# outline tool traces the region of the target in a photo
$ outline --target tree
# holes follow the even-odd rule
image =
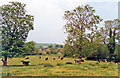
[[[19,54],[20,54],[19,51],[20,47],[23,47],[24,43],[26,40],[26,39],[28,36],[29,31],[34,29],[33,26],[34,17],[32,15],[26,14],[25,6],[27,5],[19,2],[9,2],[9,4],[1,6],[0,8],[1,8],[0,14],[1,18],[0,25],[2,28],[2,48],[3,52],[2,50],[3,53],[2,53],[5,58],[4,57],[3,64],[4,62],[3,66],[7,66],[7,57],[10,55],[14,56],[16,53]]]
[[[0,59],[2,56],[2,43],[1,34],[1,30],[0,32]]]
[[[27,55],[36,54],[36,50],[37,48],[35,46],[35,42],[33,41],[29,41],[31,42],[28,42],[24,45],[25,51],[24,53]]]
[[[46,52],[46,54],[50,54],[50,49],[47,49]]]
[[[50,45],[49,44],[48,48],[52,48],[54,46]]]
[[[71,48],[74,48],[74,52],[77,51],[81,57],[83,51],[86,47],[89,41],[87,38],[87,34],[86,36],[87,32],[85,31],[90,30],[88,31],[93,31],[97,29],[97,24],[100,24],[98,23],[102,21],[102,20],[99,16],[95,15],[95,11],[92,6],[91,8],[89,5],[84,5],[86,6],[79,6],[71,11],[65,11],[64,18],[66,21],[67,19],[67,22],[65,26],[63,27],[67,30],[66,31],[68,34],[67,38],[65,42],[67,42],[64,44],[68,45],[72,45],[73,47]]]
[[[63,48],[63,45],[60,45],[60,48]]]
[[[54,46],[57,48],[60,46],[57,44]]]
[[[57,49],[53,46],[50,48],[49,49],[51,54],[57,54]]]
[[[63,48],[63,52],[64,56],[71,56],[71,58],[74,53],[74,49],[72,45],[69,45],[65,44]]]
[[[103,38],[104,43],[106,44],[110,53],[110,59],[112,59],[112,55],[114,54],[115,48],[116,40],[119,38],[117,28],[118,30],[118,19],[113,19],[115,20],[109,20],[104,22],[105,24],[104,31],[102,31],[106,33],[104,34],[104,33],[100,35],[104,36],[105,34],[107,35],[104,37]],[[106,38],[107,36],[107,39],[104,38]]]

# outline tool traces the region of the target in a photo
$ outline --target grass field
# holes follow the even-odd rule
[[[57,55],[41,56],[43,58],[39,59],[39,55],[35,55],[33,56],[29,56],[30,58],[30,62],[29,66],[23,66],[21,62],[20,61],[24,58],[9,58],[8,61],[8,66],[6,67],[2,67],[2,75],[5,76],[32,76],[30,75],[35,76],[118,76],[118,64],[112,63],[114,62],[110,63],[106,63],[102,62],[103,63],[99,63],[96,61],[90,61],[84,60],[86,61],[81,64],[74,64],[74,59],[75,58],[64,58],[64,60],[61,60],[57,58],[58,57]],[[73,64],[66,64],[66,62],[72,62]],[[49,58],[46,62],[45,59],[47,57]],[[53,60],[53,57],[57,57],[56,58],[56,60]]]

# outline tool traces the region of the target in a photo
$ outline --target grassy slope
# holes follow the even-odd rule
[[[52,45],[55,46],[56,44],[44,43],[36,43],[37,48],[38,47],[43,46],[48,46]]]
[[[39,56],[30,56],[30,59],[31,61],[29,66],[23,66],[21,62],[20,61],[24,58],[16,58],[8,59],[8,67],[3,67],[3,75],[7,75],[22,76],[32,76],[30,75],[35,76],[117,76],[118,74],[118,64],[112,63],[101,63],[99,64],[95,61],[86,61],[85,59],[85,62],[81,64],[75,64],[69,65],[64,63],[69,62],[70,62],[74,63],[74,59],[72,58],[66,58],[63,60],[58,59],[54,60],[51,58],[56,57],[58,56],[54,55],[50,55],[48,56],[42,56],[41,60],[40,58],[39,60]],[[45,63],[48,63],[54,66],[55,67],[44,67]],[[50,59],[46,61],[44,60],[47,57]],[[62,66],[57,66],[58,63],[62,64],[60,65]]]

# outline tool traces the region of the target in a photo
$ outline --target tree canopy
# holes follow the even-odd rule
[[[67,21],[65,26],[63,27],[67,30],[66,31],[68,34],[67,38],[65,42],[66,42],[66,46],[68,45],[73,46],[74,53],[76,51],[81,54],[86,47],[87,49],[87,43],[88,45],[89,41],[87,37],[87,32],[88,30],[94,32],[97,28],[97,24],[98,24],[103,20],[97,15],[95,15],[95,10],[93,9],[94,8],[88,5],[84,5],[86,6],[79,6],[76,8],[70,11],[65,11],[64,18],[66,21]]]
[[[1,8],[0,15],[1,16],[0,21],[0,25],[2,28],[2,48],[3,52],[2,50],[3,54],[2,52],[3,56],[7,57],[5,59],[5,61],[8,56],[13,56],[17,54],[15,53],[20,54],[22,53],[22,45],[23,47],[25,40],[26,42],[26,39],[28,36],[29,31],[34,29],[33,25],[34,17],[32,15],[28,14],[26,14],[26,12],[25,8],[26,4],[18,2],[9,2],[9,4],[4,5],[0,7]]]

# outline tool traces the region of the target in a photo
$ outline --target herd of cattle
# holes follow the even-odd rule
[[[74,60],[75,64],[76,63],[82,64],[80,63],[85,61],[80,57],[79,60]],[[64,58],[64,56],[62,57],[59,56],[58,59],[63,60]],[[48,60],[48,57],[46,57],[45,60]],[[55,56],[53,59],[54,60],[56,60]],[[39,59],[43,58],[41,57],[40,55]]]
[[[116,59],[104,58],[99,58],[91,57],[87,57],[86,61],[87,60],[93,60],[97,61],[97,59],[99,63],[103,61],[104,62],[113,62],[118,63],[119,61],[119,60],[115,58]]]
[[[74,63],[82,64],[81,63],[85,61],[80,57],[78,57],[80,58],[76,60],[75,58]],[[103,62],[108,62],[108,59],[98,59],[98,61],[100,64],[103,60]],[[29,62],[24,61],[20,61],[24,64],[27,64],[28,66]],[[63,60],[64,58],[64,56],[62,57],[59,56],[58,59]],[[87,60],[95,60],[95,59],[88,57]],[[118,59],[115,59],[113,62],[118,63]],[[46,62],[49,58],[47,57],[45,58]],[[55,56],[53,59],[54,60],[56,60]],[[41,57],[40,55],[39,59],[43,58]],[[28,57],[24,59],[29,59],[29,57]],[[112,61],[111,59],[110,62],[112,62]]]
[[[75,58],[74,63],[77,63],[82,64],[80,63],[85,61],[80,57],[79,56],[79,61],[78,59],[76,60]],[[108,59],[97,59],[100,64],[103,60],[103,62],[108,62]],[[118,63],[118,59],[114,59],[116,60],[110,60],[111,63],[112,61],[116,63]],[[58,56],[60,57],[57,58],[63,60],[64,59],[64,55],[63,57]],[[96,60],[94,59],[90,59],[88,56],[87,60]],[[47,58],[44,59],[47,60],[48,60],[48,56]],[[38,58],[41,59],[41,56]],[[54,61],[56,58],[53,58]]]

